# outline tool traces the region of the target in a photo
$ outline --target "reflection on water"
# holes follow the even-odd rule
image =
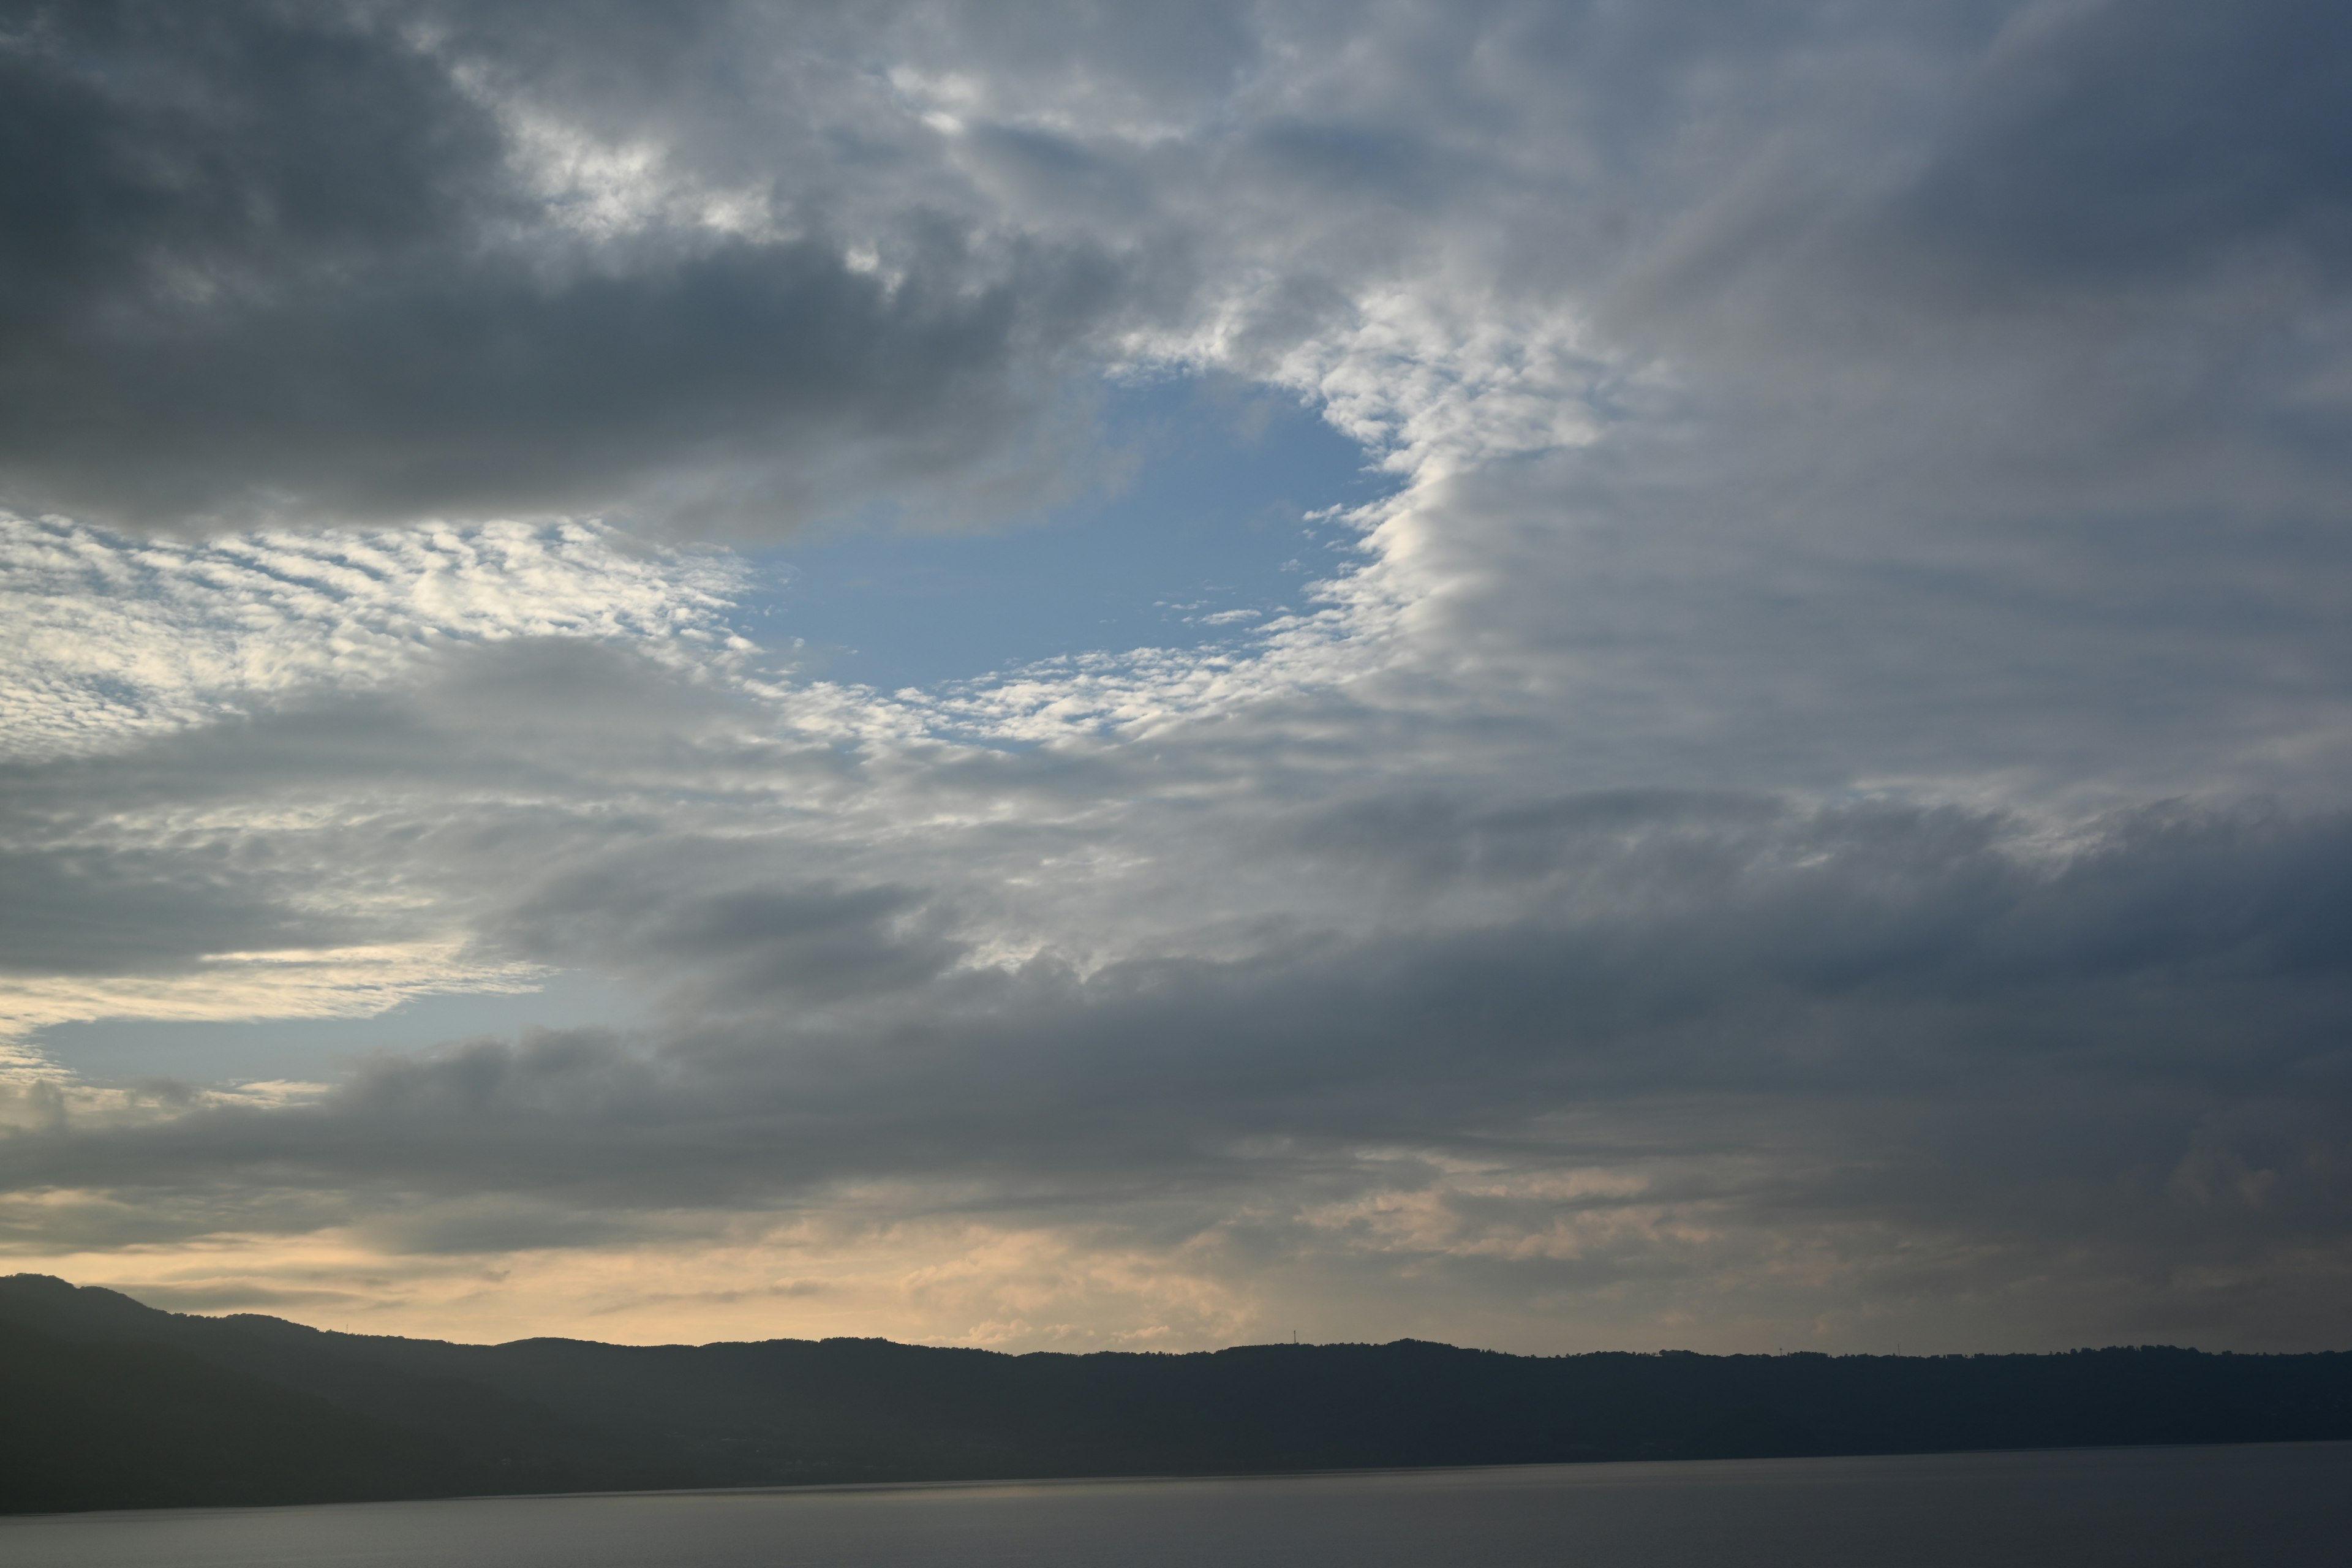
[[[1480,1568],[1730,1568],[2134,1564],[2343,1564],[2352,1536],[2352,1443],[1836,1459],[1622,1464],[1217,1480],[1098,1482],[477,1500],[444,1502],[58,1516],[0,1521],[0,1561],[11,1568],[351,1564],[431,1568],[880,1568],[884,1565],[1020,1563],[1040,1568],[1478,1564]]]

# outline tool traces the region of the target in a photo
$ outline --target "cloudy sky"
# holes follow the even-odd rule
[[[550,1332],[635,1342],[856,1333],[1027,1350],[1417,1336],[1524,1351],[2344,1346],[2352,1341],[2352,10],[2318,0],[1323,5],[0,4],[0,1266],[116,1286],[155,1304],[482,1341]]]

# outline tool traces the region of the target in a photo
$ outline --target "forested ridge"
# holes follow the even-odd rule
[[[0,1511],[262,1503],[539,1491],[1028,1477],[1275,1472],[1334,1468],[1921,1452],[2049,1447],[2352,1438],[2352,1352],[2244,1356],[2154,1347],[1975,1356],[1705,1355],[1676,1352],[1529,1357],[1424,1342],[1246,1346],[1209,1352],[1003,1353],[848,1338],[645,1347],[546,1338],[488,1346],[324,1331],[258,1315],[189,1317],[39,1275],[0,1278]]]

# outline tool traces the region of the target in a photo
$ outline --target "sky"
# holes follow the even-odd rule
[[[1025,1352],[1416,1337],[1517,1351],[2005,1351],[2150,1342],[2262,1351],[2352,1346],[2352,16],[2319,0],[1476,5],[349,4],[0,5],[0,1267],[114,1287],[154,1305],[481,1342],[553,1334],[641,1342],[854,1334]]]

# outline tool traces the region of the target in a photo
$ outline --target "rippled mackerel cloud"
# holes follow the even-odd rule
[[[9,1261],[160,1303],[431,1335],[672,1340],[852,1333],[1036,1349],[1412,1335],[1525,1350],[2342,1345],[2352,1276],[2352,21],[2316,3],[1328,7],[8,5],[0,24],[0,1241]]]

